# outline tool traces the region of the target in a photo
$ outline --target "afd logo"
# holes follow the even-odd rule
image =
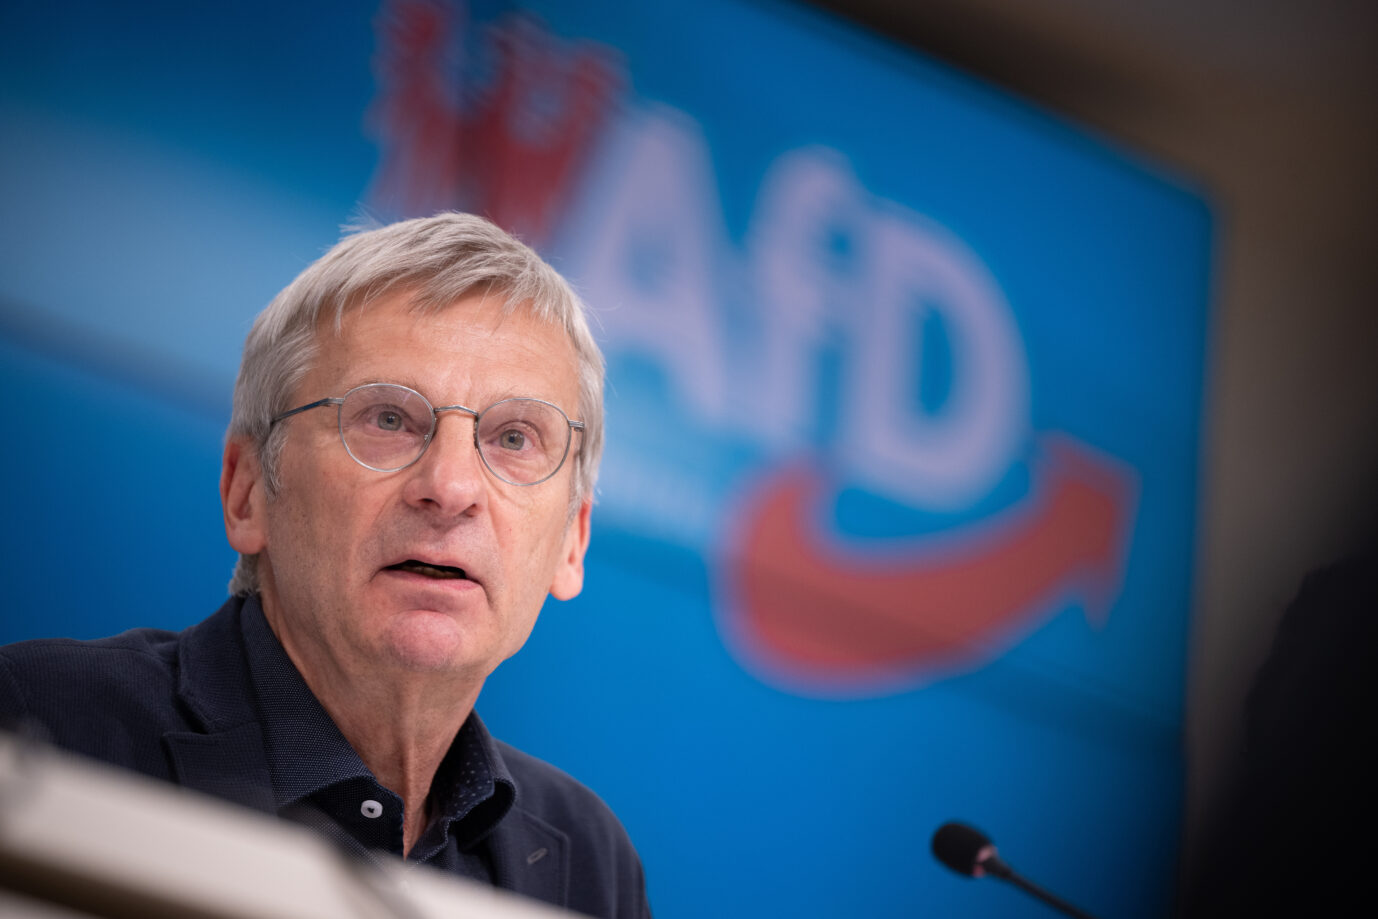
[[[937,223],[865,189],[844,153],[816,146],[775,156],[754,192],[747,231],[735,240],[725,228],[714,165],[732,156],[730,137],[711,148],[690,114],[632,96],[617,53],[590,42],[563,40],[529,17],[513,16],[475,31],[445,4],[410,2],[381,18],[379,99],[372,116],[384,150],[374,194],[420,212],[453,205],[487,213],[536,242],[551,243],[601,317],[601,337],[614,371],[629,357],[654,367],[673,403],[621,419],[610,449],[604,512],[653,518],[657,502],[618,498],[626,476],[679,483],[660,510],[666,521],[706,521],[693,539],[715,575],[714,615],[726,644],[745,668],[774,685],[808,694],[855,696],[898,691],[984,665],[1058,613],[1079,604],[1092,626],[1104,621],[1120,591],[1138,491],[1134,470],[1066,433],[1032,430],[1028,360],[1014,313],[990,270],[964,242]],[[838,521],[839,498],[856,490],[897,508],[957,522],[941,529],[876,537],[851,534]],[[472,32],[483,36],[487,73],[459,87],[440,50]],[[680,434],[661,434],[656,453],[638,453],[631,431],[654,429],[670,413],[691,419]],[[1016,469],[1025,483],[1012,500],[992,502]],[[429,144],[441,123],[450,147]]]

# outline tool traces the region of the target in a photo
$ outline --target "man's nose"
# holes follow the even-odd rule
[[[438,413],[435,431],[425,451],[415,465],[404,489],[404,495],[409,504],[419,507],[426,507],[450,516],[471,513],[482,505],[487,487],[487,473],[476,446],[474,434],[475,416],[461,411],[449,410]]]

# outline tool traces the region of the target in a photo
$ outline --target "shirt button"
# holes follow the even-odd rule
[[[363,816],[372,819],[381,816],[383,809],[382,805],[378,802],[372,799],[363,801],[360,809]]]

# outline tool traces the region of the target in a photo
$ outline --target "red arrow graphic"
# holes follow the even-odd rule
[[[959,531],[928,537],[900,555],[891,542],[881,546],[885,558],[828,540],[812,517],[825,488],[818,474],[799,466],[777,474],[744,510],[737,549],[728,558],[731,628],[763,663],[807,680],[868,680],[885,673],[967,669],[993,659],[1067,600],[1080,597],[1090,621],[1102,622],[1120,589],[1135,495],[1132,473],[1065,435],[1044,435],[1030,495],[1016,507]]]

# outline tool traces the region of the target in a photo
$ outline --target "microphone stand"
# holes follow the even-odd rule
[[[992,876],[1012,884],[1032,896],[1066,915],[1079,919],[1096,919],[1090,915],[1019,875],[997,856],[992,855],[979,863],[981,869]]]

